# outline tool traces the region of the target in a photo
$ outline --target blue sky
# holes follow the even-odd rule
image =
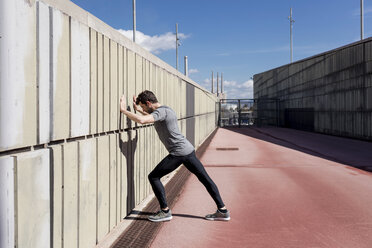
[[[187,54],[189,62],[190,77],[195,81],[210,90],[211,71],[222,73],[228,98],[252,98],[252,82],[250,78],[255,74],[289,63],[289,8],[293,7],[293,17],[295,21],[293,28],[294,40],[294,61],[298,60],[360,40],[360,0],[265,0],[256,1],[242,0],[156,0],[137,0],[137,31],[142,32],[137,34],[137,39],[146,48],[169,64],[175,67],[175,46],[172,40],[175,29],[175,23],[178,23],[182,39],[179,49],[179,68],[183,72],[183,57]],[[130,35],[132,28],[132,0],[71,0],[76,4],[99,18],[114,28]],[[364,0],[365,17],[364,28],[365,38],[372,36],[372,1]]]

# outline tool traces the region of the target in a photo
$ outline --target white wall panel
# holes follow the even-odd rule
[[[38,43],[38,76],[39,94],[38,98],[39,116],[39,124],[38,128],[39,132],[39,143],[48,143],[50,140],[50,73],[50,32],[49,7],[45,4],[41,2],[38,2],[38,13],[37,17],[38,17],[37,39]]]
[[[0,160],[0,215],[0,247],[14,247],[15,233],[15,225],[14,212],[15,208],[14,189],[14,166],[15,168],[14,157],[1,157]]]
[[[22,0],[15,0],[13,1],[0,1],[0,32],[1,36],[0,49],[0,151],[23,146],[32,145],[36,143],[37,120],[36,85],[36,7],[34,3],[30,3]]]
[[[87,139],[89,140],[80,141],[79,144],[79,247],[94,247],[96,243],[96,178],[97,163],[96,158],[97,154],[96,147],[96,139]]]
[[[50,179],[49,166],[50,162],[49,149],[41,149],[43,150],[34,151],[20,154],[16,156],[17,163],[16,178],[16,190],[17,206],[16,210],[17,222],[16,226],[17,234],[17,247],[41,248],[43,247],[47,248],[50,247]]]
[[[60,140],[68,137],[70,133],[70,36],[69,17],[58,10],[53,9],[52,14],[52,34],[52,82],[51,87],[52,95],[52,99],[50,103],[51,119],[52,122],[51,127],[52,140]]]
[[[90,89],[89,72],[90,65],[89,54],[89,28],[85,25],[80,23],[74,19],[71,19],[71,137],[85,135],[89,133],[89,115],[90,111],[89,104]]]
[[[109,192],[110,182],[110,174],[109,176],[110,168],[109,136],[103,136],[98,138],[97,150],[98,158],[97,162],[98,170],[97,168],[98,174],[98,178],[97,182],[98,186],[97,199],[97,214],[98,212],[97,221],[97,240],[99,241],[106,235],[109,230],[109,211],[110,213],[109,204],[109,198],[110,190]]]
[[[53,186],[53,198],[50,200],[53,200],[53,242],[53,248],[62,248],[63,240],[62,234],[63,222],[63,154],[61,145],[56,145],[51,147],[52,156],[50,162],[52,166]]]

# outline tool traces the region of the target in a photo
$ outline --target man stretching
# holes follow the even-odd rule
[[[178,127],[177,118],[176,114],[170,107],[162,105],[158,102],[156,96],[150,91],[146,90],[139,94],[137,98],[133,96],[134,108],[143,115],[136,114],[127,110],[126,100],[123,95],[120,100],[120,111],[133,121],[142,124],[148,124],[153,123],[160,139],[169,153],[155,168],[148,176],[150,182],[153,190],[160,204],[161,210],[147,218],[152,222],[168,221],[172,219],[172,215],[167,203],[164,187],[160,180],[164,176],[168,174],[177,168],[182,164],[192,173],[197,176],[199,180],[205,187],[215,202],[218,208],[215,213],[206,215],[205,218],[209,220],[230,220],[230,213],[226,208],[222,200],[217,187],[207,173],[204,167],[196,156],[194,147],[181,133]],[[137,106],[140,105],[141,109]]]

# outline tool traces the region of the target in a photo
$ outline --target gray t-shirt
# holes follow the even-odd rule
[[[184,156],[189,154],[193,152],[194,148],[192,144],[182,135],[178,127],[178,123],[177,117],[174,111],[170,107],[166,106],[161,106],[151,113],[153,116],[155,121],[154,125],[160,139],[170,154],[176,156]]]

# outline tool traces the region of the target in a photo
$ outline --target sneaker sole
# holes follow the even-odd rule
[[[168,217],[160,219],[153,219],[149,218],[147,219],[153,222],[158,222],[169,221],[173,218],[172,217],[173,216]]]
[[[208,218],[206,217],[205,219],[214,221],[218,220],[216,221],[229,221],[230,219],[230,217],[224,218]]]

